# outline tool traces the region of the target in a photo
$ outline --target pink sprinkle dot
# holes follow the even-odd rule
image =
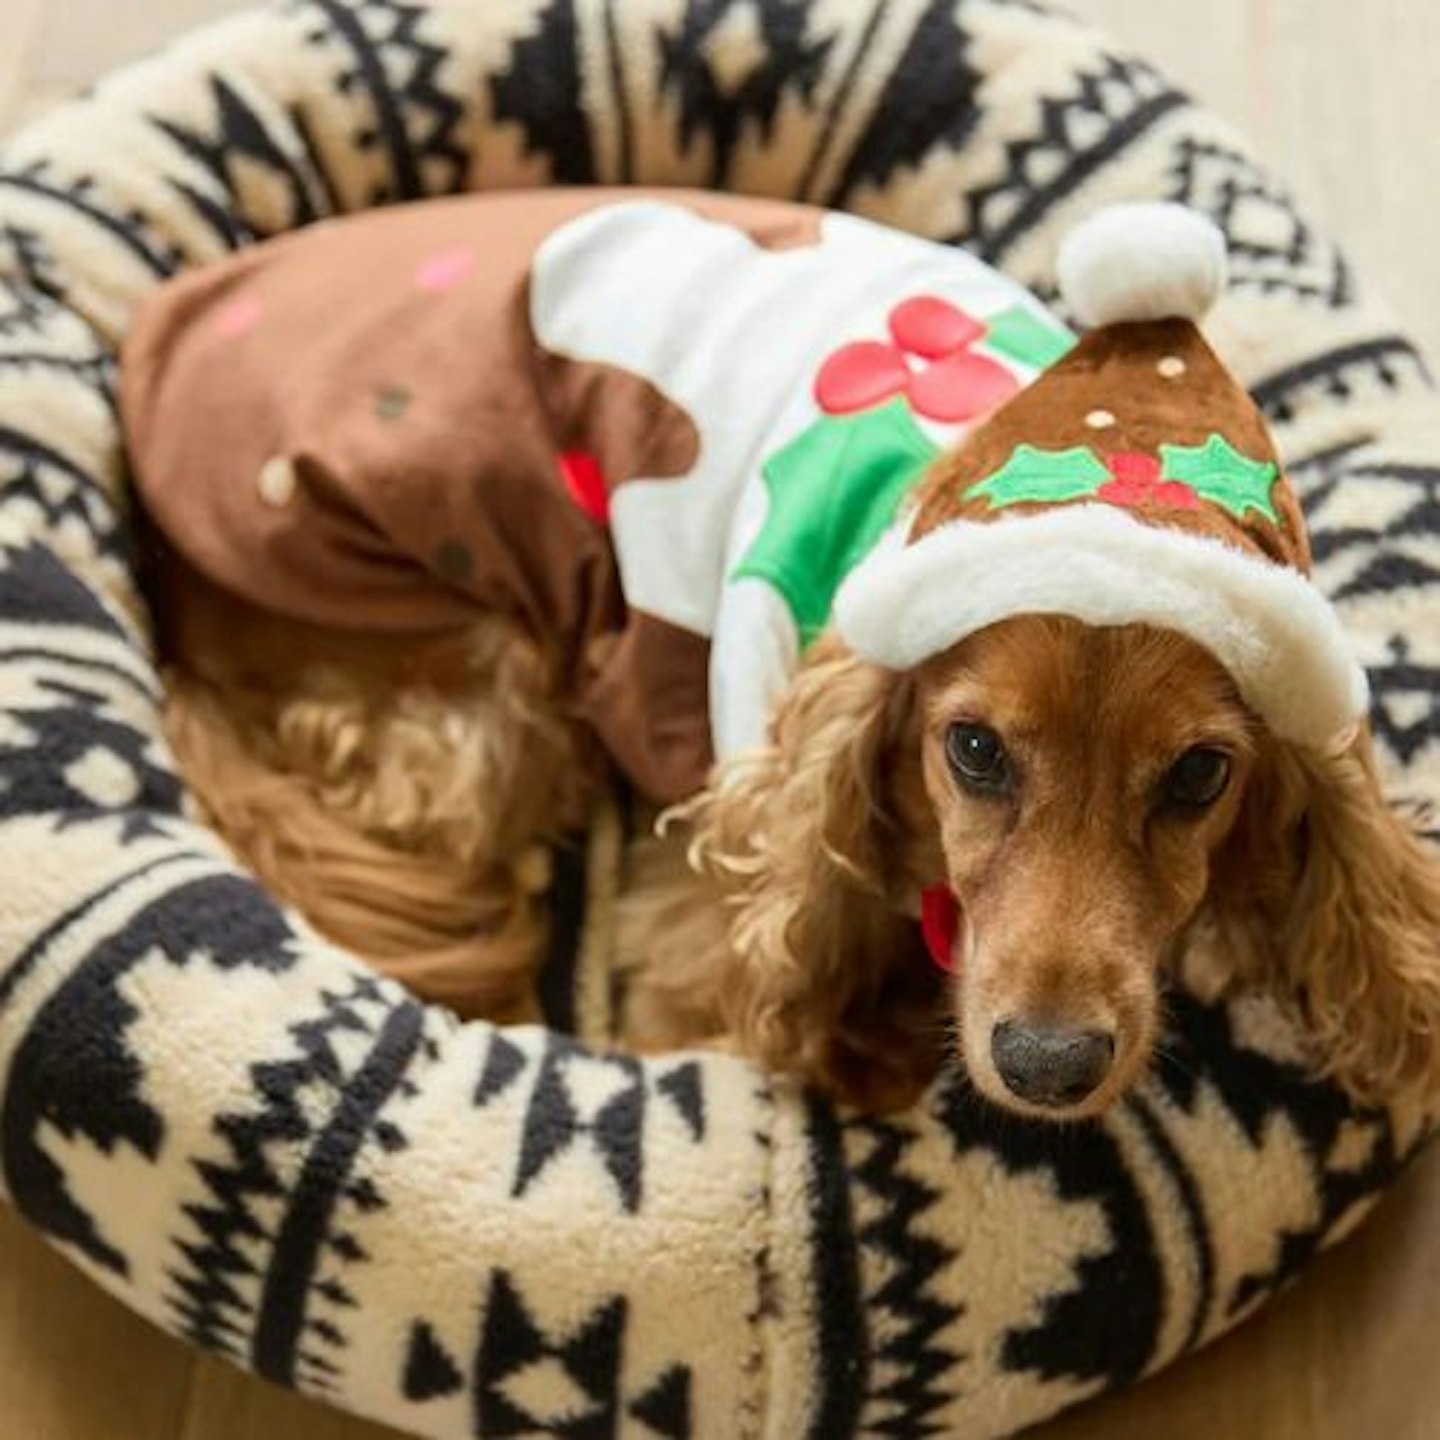
[[[415,275],[415,284],[421,289],[436,292],[447,290],[463,280],[473,269],[475,261],[473,252],[464,247],[455,247],[435,253],[420,263]]]
[[[222,306],[216,315],[214,323],[216,332],[226,338],[238,338],[253,329],[261,319],[263,310],[260,300],[252,295],[241,295]]]

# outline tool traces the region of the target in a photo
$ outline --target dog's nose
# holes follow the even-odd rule
[[[1114,1037],[1103,1029],[1069,1030],[1027,1024],[1016,1019],[997,1023],[992,1034],[992,1057],[997,1070],[1008,1089],[1018,1097],[1034,1105],[1057,1108],[1078,1104],[1098,1087],[1109,1070],[1114,1054]]]

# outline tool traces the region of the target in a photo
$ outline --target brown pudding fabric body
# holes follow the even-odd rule
[[[561,654],[562,691],[643,793],[666,802],[693,793],[713,763],[706,699],[709,641],[660,618],[627,609],[603,508],[605,494],[635,478],[683,477],[693,467],[701,441],[692,418],[640,375],[549,353],[537,344],[529,320],[529,277],[536,248],[558,227],[594,208],[641,193],[597,188],[479,196],[404,207],[297,233],[166,284],[143,307],[125,348],[120,388],[127,440],[145,505],[164,536],[202,575],[232,594],[281,617],[342,631],[427,635],[473,623],[481,610],[511,615]],[[786,202],[659,192],[711,219],[736,226],[764,249],[815,243],[819,212]],[[601,496],[586,509],[567,485],[560,457],[582,451],[597,463]],[[474,261],[453,284],[445,269],[469,254]]]

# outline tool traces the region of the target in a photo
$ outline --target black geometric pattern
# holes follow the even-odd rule
[[[1411,641],[1403,635],[1394,635],[1389,642],[1387,659],[1369,667],[1372,695],[1371,723],[1388,752],[1405,765],[1411,764],[1428,746],[1440,749],[1440,663],[1421,663],[1411,658]]]
[[[870,1291],[872,1335],[869,1382],[863,1421],[865,1432],[891,1440],[918,1440],[945,1432],[935,1413],[951,1399],[959,1383],[959,1357],[941,1342],[942,1333],[957,1317],[957,1308],[931,1291],[932,1281],[954,1257],[954,1252],[916,1225],[945,1200],[942,1190],[904,1172],[905,1154],[917,1136],[912,1126],[857,1118],[848,1125],[857,1212],[863,1208],[867,1218],[855,1227],[857,1249],[884,1279]]]
[[[460,1392],[464,1386],[464,1377],[428,1323],[422,1320],[413,1322],[407,1347],[401,1384],[402,1393],[410,1400],[419,1403]]]
[[[507,66],[489,79],[496,119],[518,125],[525,138],[527,153],[544,155],[548,159],[555,184],[589,184],[599,180],[588,120],[581,103],[576,0],[549,0],[538,8],[532,33],[512,45]]]
[[[337,1373],[337,1356],[347,1344],[345,1315],[357,1304],[345,1276],[368,1256],[348,1224],[385,1206],[383,1194],[357,1164],[367,1146],[391,1155],[406,1145],[405,1133],[381,1111],[392,1094],[407,1092],[406,1070],[418,1050],[427,1046],[420,1007],[397,997],[368,976],[359,976],[337,992],[321,991],[322,1013],[290,1027],[294,1053],[252,1066],[246,1107],[215,1116],[214,1128],[225,1155],[194,1162],[208,1198],[185,1208],[199,1238],[178,1243],[186,1264],[173,1270],[169,1303],[181,1332],[192,1342],[248,1363],[272,1380],[324,1391]],[[287,1199],[273,1229],[258,1217],[257,1203]],[[364,1060],[358,1065],[341,1057],[340,1039],[350,1054],[356,1037],[364,1037]],[[298,1181],[281,1180],[297,1151],[305,1156]],[[319,1112],[328,1118],[318,1128],[311,1118]]]
[[[559,1440],[618,1440],[622,1435],[644,1440],[687,1440],[692,1433],[690,1370],[674,1363],[634,1385],[626,1385],[625,1339],[629,1309],[625,1295],[614,1295],[593,1306],[583,1319],[559,1332],[547,1331],[537,1320],[510,1272],[498,1268],[489,1276],[479,1342],[473,1362],[475,1435],[494,1438],[554,1436]],[[412,1325],[404,1363],[403,1392],[419,1403],[459,1392],[464,1382],[458,1361],[447,1351],[428,1322],[418,1320]],[[537,1404],[530,1394],[539,1388],[562,1397],[551,1409]]]
[[[1387,542],[1336,595],[1341,600],[1352,594],[1425,586],[1440,582],[1440,569],[1420,548],[1440,523],[1440,468],[1369,461],[1352,466],[1348,475],[1353,482],[1382,482],[1392,494],[1398,490],[1407,494],[1406,502],[1367,531],[1360,527],[1339,527],[1323,536],[1321,549],[1327,561],[1342,553],[1364,535],[1375,549]]]
[[[222,248],[231,250],[310,223],[338,209],[321,165],[308,148],[308,134],[295,117],[285,117],[287,124],[279,133],[230,81],[214,75],[208,81],[214,111],[211,124],[203,129],[156,116],[153,123],[202,168],[203,176],[172,177],[171,184],[209,226]]]
[[[1192,1113],[1205,1086],[1214,1090],[1253,1147],[1262,1145],[1272,1124],[1283,1121],[1296,1131],[1310,1165],[1318,1204],[1315,1222],[1301,1229],[1282,1232],[1274,1266],[1243,1276],[1230,1294],[1209,1297],[1223,1312],[1236,1313],[1290,1280],[1315,1253],[1338,1221],[1363,1197],[1373,1195],[1393,1179],[1401,1163],[1382,1113],[1358,1109],[1336,1090],[1316,1084],[1300,1066],[1275,1059],[1235,1041],[1230,1014],[1222,1007],[1205,1005],[1179,992],[1171,1000],[1167,1041],[1156,1074],[1169,1099],[1183,1111]],[[1335,1169],[1332,1162],[1343,1129],[1361,1126],[1373,1133],[1373,1147],[1363,1164]],[[1201,1072],[1190,1057],[1203,1056],[1211,1063]],[[1210,1229],[1223,1223],[1223,1215],[1209,1216]]]
[[[119,1277],[130,1273],[130,1259],[106,1237],[104,1218],[93,1214],[71,1193],[66,1176],[43,1142],[47,1131],[85,1140],[107,1155],[125,1147],[152,1162],[158,1162],[166,1138],[166,1120],[145,1092],[145,1064],[129,1043],[129,1030],[140,1016],[123,983],[133,970],[156,957],[175,967],[195,964],[201,956],[220,971],[251,966],[279,973],[291,965],[288,927],[270,901],[254,886],[228,875],[178,884],[92,948],[37,1013],[14,1052],[0,1116],[0,1145],[10,1199],[30,1221]],[[37,948],[14,959],[11,985],[33,968],[61,930],[80,927],[99,896],[88,898],[37,940]],[[136,872],[136,880],[156,867],[153,861]]]
[[[641,1203],[643,1182],[642,1135],[646,1097],[640,1064],[628,1056],[594,1058],[558,1039],[548,1047],[528,1107],[513,1189],[514,1196],[522,1197],[556,1159],[588,1141],[612,1180],[624,1209],[634,1212]],[[614,1080],[614,1089],[587,1119],[577,1092],[577,1071],[593,1084]]]
[[[971,34],[960,24],[961,9],[945,0],[930,0],[913,29],[894,71],[904,82],[887,86],[835,185],[822,203],[840,209],[859,185],[882,186],[938,149],[960,152],[981,119],[977,93],[983,77],[970,58]],[[878,23],[884,8],[877,4],[873,13]],[[863,40],[857,63],[864,54]]]
[[[7,236],[14,244],[16,257],[24,276],[22,280],[0,279],[0,340],[10,341],[22,336],[28,339],[44,339],[47,335],[47,320],[53,319],[59,306],[53,303],[47,304],[45,294],[37,288],[38,263],[31,242],[27,246],[26,233],[11,226]]]
[[[642,1204],[645,1135],[651,1104],[661,1100],[681,1119],[689,1138],[698,1145],[705,1137],[705,1110],[700,1068],[689,1060],[647,1070],[629,1055],[595,1055],[560,1034],[548,1034],[527,1101],[512,1193],[522,1198],[561,1157],[581,1151],[594,1157],[610,1180],[623,1210],[634,1213]],[[490,1044],[474,1093],[474,1104],[483,1107],[503,1097],[530,1067],[525,1053],[498,1033]]]
[[[1436,602],[1440,467],[1428,429],[1391,436],[1389,417],[1429,396],[1430,375],[1411,343],[1366,308],[1351,269],[1278,184],[1146,63],[1113,54],[1029,0],[826,5],[780,0],[519,0],[491,6],[371,0],[287,0],[229,53],[176,53],[175,87],[99,90],[67,131],[98,138],[16,148],[0,164],[0,751],[0,851],[13,953],[0,954],[0,1167],[18,1210],[188,1339],[266,1375],[431,1434],[681,1437],[716,1424],[696,1408],[712,1370],[755,1399],[750,1429],[773,1429],[767,1346],[785,1331],[797,1432],[819,1440],[1008,1431],[1088,1389],[1119,1385],[1228,1324],[1288,1280],[1396,1174],[1407,1156],[1388,1116],[1355,1108],[1239,1028],[1232,1009],[1172,998],[1165,1064],[1108,1122],[1057,1132],[999,1116],[952,1074],[909,1116],[862,1119],[751,1080],[723,1087],[710,1061],[597,1054],[560,1035],[466,1031],[336,960],[192,832],[154,730],[159,684],[118,604],[131,594],[135,534],[124,513],[113,388],[116,315],[145,288],[188,264],[362,205],[462,192],[488,144],[522,148],[559,182],[655,181],[705,149],[713,184],[790,182],[805,197],[945,232],[1050,295],[1058,225],[1104,194],[1144,192],[1198,206],[1230,234],[1234,298],[1270,330],[1315,337],[1254,387],[1286,446],[1311,517],[1318,576],[1362,623],[1378,735],[1422,820],[1440,745],[1440,642],[1412,618]],[[719,1250],[698,1239],[695,1265],[739,1268],[741,1297],[706,1340],[657,1308],[631,1241],[674,1199],[660,1166],[690,1163],[747,1188]],[[415,1275],[393,1253],[418,1193],[450,1195],[448,1165],[482,1171],[514,1225],[562,1200],[588,1264],[584,1293],[561,1292],[527,1247],[498,1256],[461,1226]],[[1206,1191],[1197,1146],[1262,1175],[1277,1130],[1299,1147],[1298,1196],[1230,1214]],[[1043,1199],[1043,1231],[968,1245],[956,1205],[976,1180]],[[223,1093],[196,1124],[197,1097],[163,1084],[156,1038],[212,1048]],[[187,984],[224,1007],[254,982],[276,1007],[203,1033],[162,997]],[[1058,1256],[1048,1293],[993,1299],[1014,1242]],[[546,970],[546,1015],[577,1020],[578,977],[566,954]],[[127,1196],[145,1183],[156,1233],[137,1237]],[[1163,1216],[1134,1169],[1140,1152],[1175,1208]],[[426,1150],[437,1113],[454,1113],[454,1148]],[[1026,65],[1056,53],[1019,97],[1004,64]],[[1227,1268],[1227,1226],[1263,1257]],[[269,94],[267,76],[311,76],[306,95]],[[566,950],[589,918],[582,902],[566,918]],[[696,1186],[694,1235],[704,1236],[708,1196]],[[577,852],[570,877],[583,902],[585,866]]]
[[[36,687],[51,703],[25,703],[10,711],[0,747],[0,821],[27,816],[50,816],[57,831],[99,820],[115,822],[115,839],[123,846],[167,832],[163,817],[179,817],[182,789],[175,773],[155,761],[153,737],[107,714],[108,696],[102,691],[56,679],[44,679]]]
[[[1308,458],[1292,468],[1309,512],[1316,521],[1311,542],[1318,571],[1340,601],[1396,592],[1417,597],[1436,593],[1440,572],[1430,539],[1440,530],[1440,466],[1395,457],[1382,446],[1369,442],[1340,447]],[[1440,645],[1430,644],[1417,653],[1417,639],[1397,630],[1385,636],[1382,654],[1367,657],[1372,699],[1370,718],[1377,738],[1393,760],[1408,768],[1440,740]],[[1348,510],[1346,523],[1324,523],[1332,508],[1357,485],[1369,486],[1374,498],[1361,523]]]
[[[1430,390],[1431,374],[1415,347],[1401,336],[1389,335],[1366,341],[1347,344],[1265,378],[1250,388],[1255,399],[1272,422],[1289,425],[1307,413],[1349,403],[1357,404],[1389,398],[1408,390]]]
[[[133,536],[123,522],[114,497],[100,480],[44,442],[0,422],[0,512],[50,535],[85,543],[85,547],[112,561],[129,562],[134,554]],[[110,358],[95,364],[65,364],[75,380],[88,381],[91,392],[99,392],[110,409]],[[6,359],[0,350],[0,382],[4,378]]]
[[[682,14],[673,25],[662,26],[657,33],[660,69],[658,89],[678,103],[678,142],[681,152],[689,151],[701,133],[709,140],[714,160],[705,184],[721,188],[729,174],[736,145],[743,136],[762,142],[770,137],[781,103],[811,104],[836,36],[811,33],[816,10],[802,0],[687,0]],[[733,56],[737,47],[719,48],[715,34],[739,15],[753,24],[759,44],[753,65],[743,66],[750,54],[743,55],[735,73],[717,65],[718,58]]]
[[[32,331],[38,330],[41,311],[32,292],[64,300],[54,260],[48,253],[38,232],[31,227],[8,223],[0,227],[0,275],[8,276],[5,283],[13,292],[13,310],[0,319],[0,336],[9,335],[13,327],[24,326]]]
[[[426,38],[434,17],[430,7],[393,0],[310,0],[299,8],[307,23],[310,44],[340,47],[347,54],[335,81],[340,92],[356,100],[363,98],[368,118],[351,137],[357,153],[382,155],[386,176],[371,188],[370,205],[456,193],[464,187],[470,157],[456,137],[465,115],[465,103],[444,89],[442,73],[448,57],[444,46]]]
[[[1230,146],[1186,136],[1178,143],[1172,172],[1173,188],[1170,198],[1210,216],[1227,236],[1231,287],[1255,289],[1263,293],[1282,291],[1298,299],[1318,301],[1332,308],[1344,307],[1355,297],[1351,268],[1337,248],[1317,234],[1298,212],[1288,191],[1242,152]]]
[[[0,279],[0,377],[45,371],[71,376],[104,398],[109,409],[114,410],[112,394],[115,365],[113,355],[96,334],[54,300],[33,288],[31,284]]]
[[[477,1397],[477,1434],[501,1437],[540,1431],[568,1438],[609,1436],[615,1432],[618,1416],[618,1396],[626,1303],[619,1295],[595,1308],[581,1324],[562,1336],[547,1336],[538,1327],[507,1272],[498,1270],[491,1279],[480,1348],[476,1358]],[[508,1398],[505,1384],[530,1367],[552,1361],[584,1396],[578,1414],[537,1415]]]
[[[118,623],[93,592],[44,545],[35,542],[22,546],[0,546],[0,623],[36,627],[30,650],[45,651],[47,641],[64,628],[80,628],[123,643],[127,639]],[[53,653],[61,660],[74,660],[66,647],[57,642]],[[147,693],[159,701],[159,686],[152,678],[146,682]],[[77,483],[94,488],[94,481],[77,470]],[[137,660],[126,674],[133,675],[141,670],[144,662]],[[14,648],[6,650],[6,659],[17,659]]]
[[[1086,67],[1072,76],[1066,94],[1041,97],[1039,131],[1009,140],[1004,146],[1005,163],[997,179],[968,193],[969,224],[956,238],[988,262],[1000,266],[1012,245],[1042,222],[1046,214],[1165,116],[1185,105],[1186,98],[1145,62],[1097,53]]]
[[[96,175],[82,174],[73,177],[61,175],[52,164],[42,159],[10,170],[0,158],[0,197],[9,191],[62,212],[67,218],[79,219],[92,229],[96,240],[115,243],[129,260],[139,262],[157,280],[167,278],[182,266],[185,256],[180,247],[166,237],[147,212],[132,205],[108,205]]]
[[[1165,1299],[1152,1221],[1115,1138],[1103,1126],[1081,1125],[1067,1130],[1062,1148],[1048,1126],[999,1116],[977,1099],[958,1075],[942,1088],[937,1100],[946,1130],[954,1137],[957,1157],[983,1149],[997,1156],[1011,1176],[1034,1172],[1047,1175],[1060,1203],[1097,1205],[1104,1215],[1113,1247],[1104,1254],[1087,1254],[1074,1266],[1074,1288],[1046,1297],[1039,1322],[1016,1327],[1003,1336],[1002,1347],[1007,1370],[1032,1373],[1046,1380],[1103,1381],[1107,1388],[1126,1384],[1142,1374],[1152,1357]],[[1116,1305],[1115,1295],[1123,1290],[1125,1305]]]

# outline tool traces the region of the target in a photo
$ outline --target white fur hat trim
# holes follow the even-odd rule
[[[1302,574],[1240,551],[1214,539],[1146,524],[1106,504],[1080,504],[1010,519],[946,522],[909,544],[898,526],[849,577],[837,595],[834,616],[841,637],[862,657],[894,669],[909,669],[995,622],[1027,614],[1063,614],[1100,627],[1141,622],[1183,633],[1212,654],[1233,678],[1242,696],[1280,739],[1324,749],[1353,728],[1368,706],[1367,677],[1352,657],[1337,613]]]

